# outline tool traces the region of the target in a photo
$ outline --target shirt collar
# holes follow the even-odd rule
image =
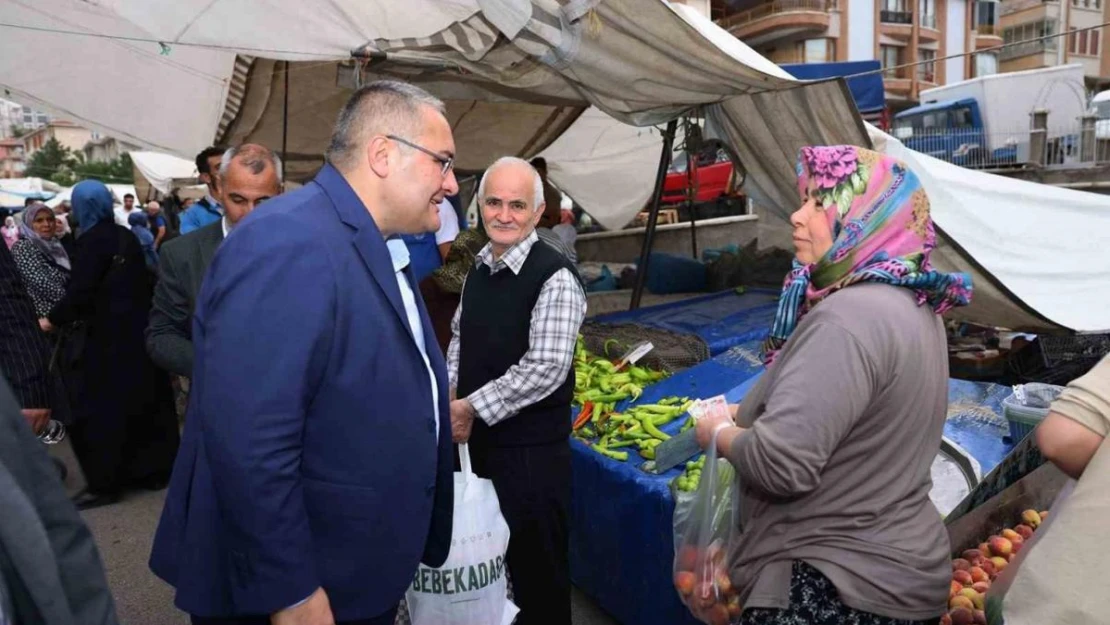
[[[538,233],[533,229],[526,238],[509,249],[499,259],[495,261],[492,250],[492,242],[486,244],[479,253],[475,262],[488,265],[491,274],[498,272],[501,268],[508,267],[516,276],[520,272],[533,246],[538,240]]]
[[[219,201],[215,198],[209,194],[206,194],[205,198],[208,204],[215,210],[221,214],[223,214],[223,208]]]
[[[386,243],[392,261],[394,272],[400,272],[410,264],[410,257],[408,249],[404,241],[399,238],[390,238]]]

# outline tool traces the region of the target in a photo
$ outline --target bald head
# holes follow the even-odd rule
[[[227,150],[223,155],[219,169],[219,185],[220,201],[225,210],[225,215],[230,225],[234,226],[262,202],[281,193],[282,171],[281,161],[274,152],[263,146],[256,144],[246,144]]]

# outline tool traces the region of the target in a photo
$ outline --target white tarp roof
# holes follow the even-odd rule
[[[175,187],[196,183],[198,173],[194,161],[163,153],[146,151],[129,152],[136,174],[136,188],[139,198],[146,199],[151,195],[148,189],[152,188],[163,194],[169,194]]]
[[[610,146],[597,139],[612,132],[587,107],[592,105],[619,120],[641,126],[661,123],[692,107],[701,105],[713,125],[736,149],[747,167],[749,192],[770,209],[760,228],[784,231],[787,216],[797,202],[793,169],[798,148],[807,143],[867,143],[868,139],[842,82],[799,85],[743,44],[684,8],[643,0],[530,0],[336,0],[306,9],[301,0],[112,0],[96,5],[76,0],[37,0],[33,9],[20,0],[0,0],[0,11],[10,23],[167,41],[168,53],[156,43],[128,42],[5,28],[0,39],[0,83],[16,100],[49,110],[131,142],[189,158],[216,137],[229,143],[251,140],[280,148],[282,119],[287,114],[290,178],[315,170],[337,111],[351,91],[337,85],[335,61],[346,60],[353,49],[363,48],[370,60],[363,77],[399,76],[425,86],[447,100],[463,169],[478,170],[499,154],[550,154],[553,179],[573,196],[596,197],[608,207],[588,207],[593,212],[627,213],[648,192],[617,182],[621,173],[644,167],[643,181],[653,178],[657,148],[636,154],[636,145],[658,139],[628,130]],[[1093,271],[1088,250],[1105,249],[1107,209],[1103,198],[991,177],[906,156],[926,181],[944,237],[937,260],[976,273],[978,319],[1017,327],[1110,330],[1110,290],[1091,285],[1106,273],[1100,264]],[[285,67],[273,60],[289,60],[289,109],[284,108]],[[601,185],[573,180],[603,179],[615,192],[607,195]],[[1064,298],[1083,294],[1085,306]],[[190,48],[190,42],[220,49]]]
[[[23,208],[26,198],[33,198],[45,200],[52,198],[63,188],[48,180],[35,177],[26,177],[24,178],[0,178],[0,206],[11,208]]]

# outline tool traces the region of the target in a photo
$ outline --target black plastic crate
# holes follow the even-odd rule
[[[1008,361],[1008,368],[1017,383],[1040,382],[1051,384],[1065,385],[1072,380],[1085,374],[1106,355],[1110,352],[1110,335],[1094,335],[1054,336],[1040,336],[1020,351],[1012,353]]]

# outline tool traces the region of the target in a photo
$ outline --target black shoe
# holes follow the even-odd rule
[[[72,500],[79,510],[88,510],[117,503],[121,500],[121,495],[117,493],[95,493],[86,490],[74,496]]]

